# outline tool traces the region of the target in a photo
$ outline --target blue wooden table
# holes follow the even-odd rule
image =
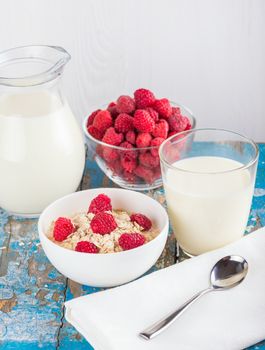
[[[66,278],[56,271],[46,258],[40,245],[38,237],[36,219],[23,219],[13,216],[0,209],[0,350],[18,349],[22,350],[43,349],[75,350],[92,349],[77,331],[67,323],[64,317],[64,301],[76,297],[98,291],[99,289],[80,285]],[[256,186],[249,223],[247,229],[247,233],[265,225],[265,144],[260,144],[260,155]],[[98,168],[96,164],[87,160],[85,173],[81,184],[80,189],[114,186],[110,181]],[[170,233],[165,250],[156,265],[152,269],[160,269],[182,260],[178,253],[174,236]],[[164,197],[163,188],[147,193],[164,204]],[[250,348],[250,349],[265,350],[265,341]]]

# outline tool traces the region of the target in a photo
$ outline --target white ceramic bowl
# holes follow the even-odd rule
[[[156,262],[163,250],[165,245],[168,233],[168,217],[164,208],[155,200],[141,193],[128,190],[113,188],[98,188],[78,192],[68,195],[50,204],[42,213],[39,219],[38,228],[40,240],[45,253],[48,258],[58,271],[72,280],[82,284],[100,287],[109,287],[119,285],[131,281],[145,273]],[[51,222],[61,216],[68,216],[81,211],[87,211],[90,201],[100,193],[104,193],[110,197],[112,201],[113,208],[121,208],[131,212],[139,212],[144,214],[149,217],[160,232],[156,238],[140,247],[130,250],[121,252],[105,254],[93,254],[77,252],[60,247],[47,238],[46,233]]]

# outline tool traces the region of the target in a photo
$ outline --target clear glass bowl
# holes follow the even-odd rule
[[[124,167],[122,166],[122,162],[128,162],[128,165],[132,164],[132,167],[139,163],[139,159],[143,157],[142,154],[150,152],[153,154],[158,154],[159,146],[140,148],[134,148],[128,149],[123,147],[110,145],[94,138],[94,137],[87,132],[87,122],[89,115],[84,120],[83,125],[83,129],[85,136],[89,154],[96,162],[102,171],[116,184],[123,188],[134,190],[148,190],[157,188],[162,185],[162,181],[160,163],[154,164],[152,168],[147,168],[139,173],[137,170],[133,170],[130,174],[128,171],[124,171]],[[194,129],[196,124],[195,118],[190,110],[179,103],[171,102],[172,106],[180,108],[182,114],[189,118],[191,124],[191,128]],[[104,108],[108,108],[105,105]]]

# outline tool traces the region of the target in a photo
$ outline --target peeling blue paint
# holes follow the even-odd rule
[[[63,302],[74,297],[70,284],[58,271],[51,266],[40,246],[37,231],[37,219],[25,219],[14,216],[10,216],[4,211],[0,209],[0,248],[6,247],[6,249],[0,249],[0,259],[1,263],[0,270],[5,273],[0,277],[0,299],[10,301],[4,312],[0,312],[0,350],[34,350],[38,349],[49,350],[93,350],[73,327],[68,324],[64,318]],[[260,144],[260,155],[255,194],[252,205],[252,209],[248,224],[248,230],[257,228],[261,225],[265,226],[265,144]],[[95,163],[88,160],[86,164],[86,175],[84,182],[88,181],[90,188],[102,186],[104,176]],[[86,286],[77,286],[79,296],[97,292],[102,289]],[[253,346],[247,350],[265,350],[265,340],[261,343]],[[155,191],[155,198],[163,197],[163,189]],[[154,266],[149,272],[155,270]]]

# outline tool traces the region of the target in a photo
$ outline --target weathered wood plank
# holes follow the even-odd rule
[[[61,276],[50,264],[44,255],[38,240],[36,221],[32,219],[24,220],[9,215],[5,212],[0,210],[0,348],[4,350],[18,349],[23,350],[31,350],[40,347],[45,350],[59,349],[60,350],[73,349],[77,350],[92,349],[76,330],[65,321],[63,311],[63,302],[72,298],[98,291],[98,288],[82,286]],[[260,145],[261,153],[257,178],[255,194],[252,205],[252,209],[247,230],[249,232],[265,225],[265,171],[265,145]],[[85,174],[81,185],[81,189],[93,188],[101,186],[108,187],[113,185],[102,173],[94,162],[87,161]],[[165,250],[155,266],[151,270],[162,268],[173,264],[176,258],[175,241],[174,235],[170,234]],[[160,189],[146,193],[165,205],[165,200],[163,190]],[[265,350],[265,341],[250,348],[252,350]]]
[[[2,213],[1,220],[1,225],[5,221],[4,231],[10,235],[9,243],[2,256],[1,266],[0,289],[0,311],[1,331],[0,345],[1,349],[16,348],[17,344],[28,344],[29,347],[36,348],[42,345],[51,349],[56,346],[58,329],[61,321],[62,314],[62,305],[65,288],[65,278],[58,273],[47,260],[40,246],[37,233],[36,220],[32,219],[24,220]]]

